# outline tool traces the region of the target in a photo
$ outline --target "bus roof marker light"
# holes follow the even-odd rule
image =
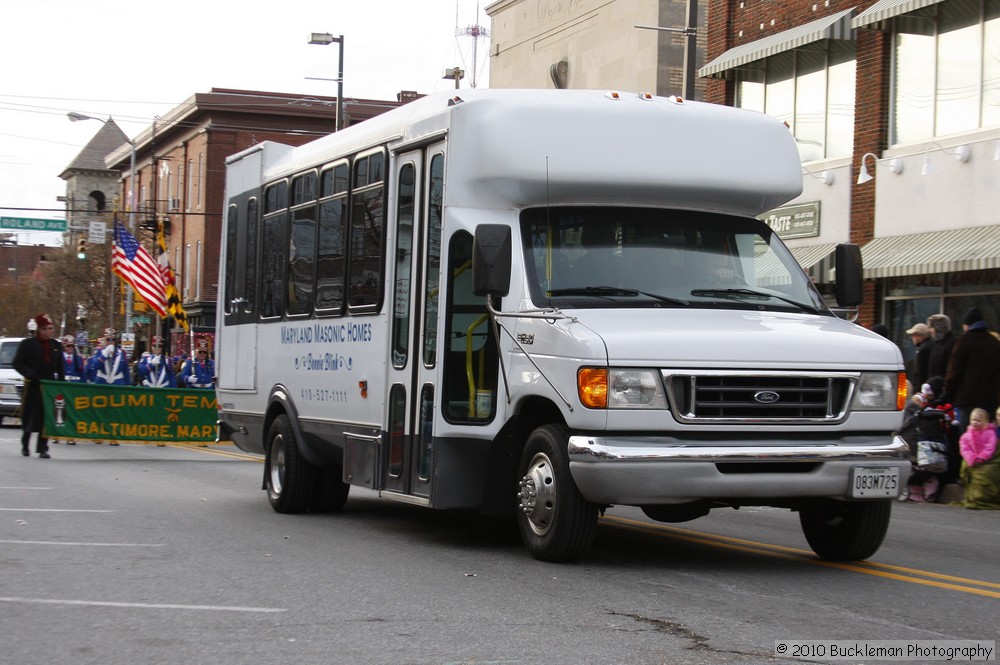
[[[681,96],[672,95],[667,99],[670,101],[675,104],[680,105],[684,104],[684,100]]]
[[[457,105],[462,103],[465,101],[461,97],[456,95],[457,96],[451,97],[448,101],[448,105],[449,107]]]
[[[638,98],[647,101],[651,101],[654,99],[654,95],[650,93],[646,92],[639,92],[637,95]]]
[[[616,101],[620,101],[621,97],[620,93],[616,91],[608,91],[605,93],[605,97],[611,100]]]

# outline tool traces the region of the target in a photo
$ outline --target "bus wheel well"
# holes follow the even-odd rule
[[[533,397],[521,403],[518,407],[517,412],[504,426],[493,441],[490,449],[488,471],[486,476],[482,510],[484,514],[507,516],[513,517],[516,504],[516,489],[519,476],[518,466],[522,452],[530,435],[537,427],[547,424],[556,424],[565,426],[565,421],[558,407],[550,400],[539,397]]]

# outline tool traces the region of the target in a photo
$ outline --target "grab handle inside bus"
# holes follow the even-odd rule
[[[496,296],[503,297],[509,294],[512,255],[511,238],[511,230],[509,226],[498,224],[481,224],[476,227],[473,251],[472,281],[474,294],[478,296]]]

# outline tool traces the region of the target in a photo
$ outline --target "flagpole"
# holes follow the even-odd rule
[[[135,142],[130,140],[130,162],[129,199],[128,203],[129,209],[129,231],[134,237],[135,233],[135,217],[136,161],[136,147]],[[125,323],[125,333],[132,333],[131,323],[133,304],[133,294],[130,285],[126,285],[126,292]]]
[[[112,255],[109,259],[108,271],[109,275],[110,290],[109,297],[108,327],[114,329],[114,293],[117,282],[113,273],[112,269],[114,258],[115,246],[117,242],[117,236],[114,230],[118,224],[118,213],[116,208],[113,218],[112,245]]]

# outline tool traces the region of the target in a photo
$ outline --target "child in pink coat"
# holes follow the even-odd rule
[[[969,428],[961,436],[959,442],[961,456],[968,466],[974,467],[991,459],[996,452],[997,442],[996,433],[990,422],[989,414],[985,409],[977,408],[971,412]]]
[[[997,448],[997,435],[987,411],[981,408],[976,408],[971,412],[969,428],[962,435],[959,441],[960,450],[963,461],[961,475],[965,491],[964,506],[968,508],[987,509],[1000,509],[1000,458],[995,455]]]

